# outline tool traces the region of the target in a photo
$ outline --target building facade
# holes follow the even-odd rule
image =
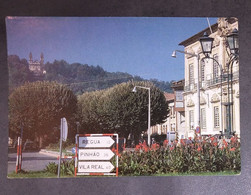
[[[176,120],[175,125],[176,123],[176,135],[179,139],[185,139],[186,132],[185,129],[185,114],[184,99],[183,97],[185,80],[183,78],[183,80],[172,82],[172,87],[174,94],[174,111]]]
[[[168,104],[169,114],[165,122],[161,124],[157,124],[157,125],[151,127],[151,133],[154,134],[163,135],[163,134],[167,135],[168,132],[175,132],[176,130],[176,121],[174,109],[174,94],[165,92],[164,95]]]
[[[44,56],[42,52],[40,56],[40,61],[36,60],[33,60],[33,57],[31,51],[29,55],[29,60],[28,62],[30,71],[33,72],[34,75],[36,76],[40,76],[44,74],[45,73],[44,70]]]
[[[182,81],[173,82],[172,84],[172,88],[174,93],[164,93],[166,100],[168,104],[169,114],[164,123],[155,125],[151,127],[151,132],[152,134],[165,135],[168,140],[173,140],[177,138],[180,139],[184,139],[185,137],[185,116],[184,101],[183,96],[184,84],[184,80],[180,80]]]
[[[180,45],[184,45],[184,51],[199,56],[199,62],[197,57],[186,54],[185,57],[185,84],[183,96],[184,97],[185,117],[185,138],[194,137],[195,130],[199,125],[201,135],[205,136],[225,133],[229,128],[238,135],[240,134],[240,113],[239,90],[239,62],[235,60],[232,64],[230,60],[229,50],[227,46],[226,36],[232,32],[234,28],[238,29],[238,20],[235,18],[219,18],[217,23],[180,43]],[[204,32],[208,33],[210,37],[214,38],[212,50],[210,57],[214,59],[204,58],[205,56],[202,51],[199,38],[203,36]],[[200,92],[198,95],[197,86],[198,81],[200,88]],[[195,106],[199,105],[199,109]]]

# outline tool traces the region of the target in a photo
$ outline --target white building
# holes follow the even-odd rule
[[[166,93],[165,91],[164,95],[168,104],[169,114],[165,122],[161,124],[157,124],[157,125],[151,127],[151,134],[157,134],[161,135],[165,134],[166,136],[167,132],[175,132],[176,130],[176,118],[174,106],[174,94],[172,93]]]
[[[173,92],[175,93],[164,93],[164,95],[168,104],[169,114],[165,122],[161,124],[157,124],[157,125],[151,127],[151,134],[167,135],[167,139],[172,140],[176,138],[183,139],[185,138],[185,117],[184,102],[183,98],[184,80],[180,80],[182,81],[173,82],[172,84]]]
[[[175,122],[176,128],[175,126],[176,132],[176,137],[177,135],[180,141],[180,139],[184,139],[186,138],[185,123],[185,111],[183,94],[184,92],[184,85],[185,81],[183,78],[183,80],[172,82],[172,86],[171,86],[174,92],[174,111],[176,120]]]
[[[194,137],[194,132],[199,123],[201,131],[201,135],[211,135],[224,133],[229,126],[229,119],[231,119],[231,124],[230,126],[234,132],[238,135],[240,134],[240,114],[239,91],[239,61],[234,61],[232,68],[233,73],[232,76],[232,91],[231,89],[231,85],[228,85],[227,79],[228,73],[228,66],[230,61],[229,54],[229,50],[226,44],[226,35],[230,34],[235,28],[238,29],[238,22],[236,18],[219,18],[217,23],[206,29],[200,32],[180,43],[180,45],[184,45],[184,51],[192,54],[199,55],[200,59],[198,65],[196,56],[192,56],[187,54],[185,56],[185,86],[183,96],[184,94],[185,114],[185,138]],[[208,59],[203,59],[205,56],[202,51],[199,38],[203,36],[204,32],[208,33],[210,37],[214,38],[212,53],[209,55],[216,60]],[[199,67],[200,99],[200,109],[198,109],[198,94],[197,92],[198,72]],[[231,118],[228,117],[229,109],[231,112]],[[224,77],[221,75],[221,68],[222,69]],[[229,102],[232,102],[232,106],[229,107]]]

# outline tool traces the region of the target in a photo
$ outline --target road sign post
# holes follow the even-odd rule
[[[62,150],[62,141],[66,141],[67,139],[68,131],[68,127],[67,122],[65,118],[61,118],[60,133],[60,153],[58,165],[58,178],[60,178],[60,168],[61,164]]]
[[[75,176],[80,175],[114,175],[118,176],[118,134],[77,134],[75,138],[76,139],[75,160]],[[111,151],[110,147],[114,145],[115,141],[111,137],[116,137],[116,173],[111,173],[114,169],[113,165],[110,161],[114,156],[115,154]]]
[[[16,173],[18,173],[20,160],[20,137],[18,137],[17,144],[17,151],[16,164]]]

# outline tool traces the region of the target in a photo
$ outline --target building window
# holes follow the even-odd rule
[[[171,125],[171,131],[175,131],[175,123],[174,123],[172,124]]]
[[[214,108],[214,128],[219,128],[220,124],[219,115],[219,108],[220,107],[216,106]]]
[[[216,79],[219,75],[219,68],[217,63],[218,61],[218,54],[214,54],[216,55],[213,55],[213,58],[216,60],[213,60],[213,79]]]
[[[166,134],[167,132],[167,125],[164,125],[164,130],[163,134]]]
[[[176,101],[181,101],[182,103],[183,99],[183,91],[179,91],[181,90],[175,92],[176,96],[174,97],[176,97]]]
[[[205,81],[205,61],[203,61],[205,60],[201,61],[201,81]]]
[[[189,122],[190,130],[193,130],[194,128],[194,112],[195,111],[191,110],[189,112]]]
[[[180,113],[179,117],[180,115],[180,124],[184,122],[185,122],[185,112],[183,111],[178,113]]]
[[[189,84],[195,83],[194,82],[194,69],[193,64],[190,64],[189,67]]]
[[[201,110],[201,127],[202,129],[206,129],[206,110],[207,109],[203,108]]]

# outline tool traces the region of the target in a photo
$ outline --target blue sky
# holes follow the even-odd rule
[[[62,59],[70,63],[78,62],[83,64],[98,65],[111,72],[127,72],[130,74],[139,76],[146,79],[152,78],[164,81],[179,80],[184,78],[184,54],[179,54],[177,58],[171,58],[172,50],[178,49],[183,50],[183,46],[178,46],[179,43],[209,26],[206,18],[188,18],[154,17],[6,17],[7,33],[7,41],[8,55],[15,54],[22,58],[28,59],[29,53],[32,52],[34,59],[39,59],[42,51],[46,62],[51,62]],[[217,18],[209,18],[211,25],[217,22]]]

